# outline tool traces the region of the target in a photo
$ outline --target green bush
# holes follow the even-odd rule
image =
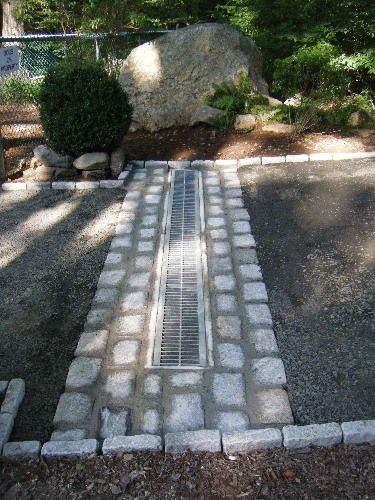
[[[108,75],[102,66],[97,63],[86,61],[66,61],[53,66],[47,72],[41,90],[39,99],[40,105],[41,122],[49,145],[57,152],[77,156],[88,152],[101,151],[109,151],[120,142],[123,136],[128,130],[131,118],[131,108],[127,96],[114,76]]]
[[[2,79],[2,83],[0,87],[0,103],[37,103],[41,86],[41,80],[18,76],[11,75]]]
[[[335,125],[346,126],[349,118],[352,113],[359,111],[364,111],[374,117],[374,118],[363,125],[372,126],[375,118],[374,110],[371,98],[368,93],[365,92],[361,94],[348,96],[342,99],[337,99],[320,106],[319,113],[322,125],[326,125],[330,126]]]
[[[255,91],[249,77],[242,73],[235,84],[225,82],[220,84],[213,84],[214,92],[206,98],[206,104],[224,111],[225,115],[218,121],[217,126],[224,128],[229,128],[232,124],[236,114],[252,113],[256,114],[261,111],[262,112],[269,107],[268,99]]]

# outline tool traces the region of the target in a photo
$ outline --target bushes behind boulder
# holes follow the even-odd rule
[[[50,68],[45,77],[40,94],[40,108],[41,120],[45,135],[50,146],[58,152],[71,155],[75,157],[88,152],[99,151],[109,151],[119,143],[129,127],[131,118],[131,106],[125,93],[114,76],[109,75],[99,63],[85,61],[66,61]]]

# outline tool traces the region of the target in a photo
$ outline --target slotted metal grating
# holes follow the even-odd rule
[[[181,169],[172,171],[171,192],[168,210],[159,299],[157,317],[153,365],[163,367],[206,366],[205,326],[201,247],[201,230],[199,189],[200,173],[195,171]]]

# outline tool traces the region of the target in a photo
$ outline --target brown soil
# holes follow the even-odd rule
[[[375,134],[365,139],[343,130],[309,133],[295,138],[287,134],[274,133],[258,130],[244,134],[230,133],[203,126],[189,128],[166,129],[155,133],[138,132],[127,135],[124,140],[129,159],[180,160],[207,159],[237,159],[260,155],[298,154],[319,152],[364,151],[375,151]]]
[[[249,499],[328,499],[365,499],[375,498],[375,449],[372,445],[354,446],[339,445],[333,448],[266,451],[240,457],[227,457],[223,455],[189,454],[176,456],[157,454],[120,454],[113,458],[103,457],[81,460],[55,460],[47,463],[39,460],[18,464],[0,463],[0,497],[5,500],[46,498],[51,499],[142,499],[179,499],[183,498],[204,499],[240,498]]]

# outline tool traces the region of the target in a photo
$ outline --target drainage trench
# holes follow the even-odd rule
[[[169,368],[192,367],[203,367],[207,365],[206,346],[205,311],[204,267],[202,263],[202,241],[201,200],[200,192],[202,179],[199,171],[181,169],[172,171],[167,217],[166,222],[160,285],[158,298],[153,361],[153,366]]]

